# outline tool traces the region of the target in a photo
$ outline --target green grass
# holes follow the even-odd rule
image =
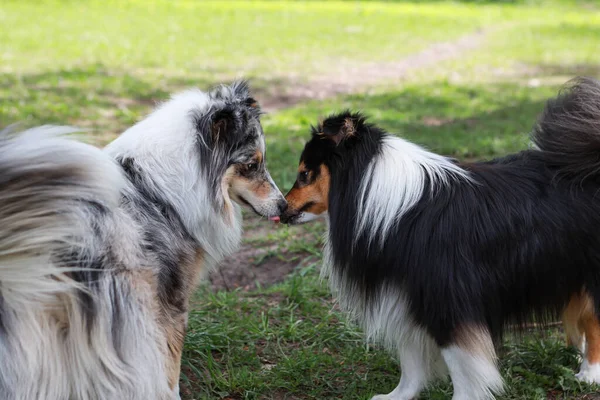
[[[4,0],[0,9],[0,127],[9,124],[71,123],[91,129],[90,141],[102,145],[149,112],[153,104],[168,97],[169,93],[187,86],[204,87],[241,76],[251,77],[259,101],[299,83],[307,85],[351,67],[358,70],[369,63],[395,61],[442,41],[450,41],[482,29],[481,45],[457,57],[423,68],[409,69],[403,80],[387,82],[352,95],[305,102],[263,117],[268,146],[268,165],[275,179],[285,192],[293,182],[300,150],[307,139],[309,126],[327,114],[347,108],[362,111],[388,130],[443,154],[469,159],[491,158],[527,147],[527,133],[546,102],[566,79],[578,74],[600,75],[600,8],[594,2],[569,0],[536,1],[337,1],[251,2],[183,1],[29,1]],[[270,249],[246,266],[257,271],[272,257],[301,266],[280,284],[249,291],[217,292],[203,286],[194,298],[183,363],[182,390],[185,399],[365,399],[394,388],[400,375],[394,360],[377,346],[364,344],[360,331],[339,312],[324,283],[318,280],[323,224],[279,228],[264,236],[253,235],[244,246]],[[597,390],[577,382],[572,374],[578,363],[575,352],[564,347],[559,329],[527,334],[520,341],[510,337],[499,351],[507,392],[501,399],[581,399]],[[447,382],[440,382],[423,395],[423,399],[450,399],[452,388]],[[261,232],[260,222],[253,221],[252,229]]]
[[[129,125],[148,105],[148,99],[162,99],[171,91],[194,85],[205,86],[211,83],[240,76],[253,77],[255,87],[274,86],[291,77],[302,80],[334,69],[338,66],[392,59],[417,51],[436,41],[453,39],[488,23],[493,15],[484,10],[451,5],[419,6],[409,4],[389,5],[337,3],[293,3],[217,1],[72,1],[47,0],[43,1],[4,1],[0,9],[0,57],[0,127],[16,120],[35,124],[41,122],[68,122],[96,129],[101,144],[107,140],[101,132],[115,135],[120,127]],[[377,43],[378,51],[369,51]]]
[[[329,298],[327,289],[316,279],[314,270],[301,270],[282,284],[249,293],[239,291],[214,293],[209,290],[200,290],[195,308],[191,315],[183,368],[186,377],[182,383],[182,391],[189,398],[205,399],[218,398],[278,399],[282,398],[323,399],[368,399],[374,394],[391,391],[397,384],[399,374],[395,362],[378,348],[365,345],[360,332],[337,310]],[[578,365],[577,354],[564,346],[558,331],[551,330],[542,334],[530,334],[520,341],[508,341],[499,351],[501,358],[501,370],[507,384],[507,392],[499,399],[546,399],[549,392],[561,399],[572,399],[576,396],[595,392],[594,388],[579,383],[573,376],[573,370]],[[439,382],[423,395],[424,399],[448,399],[453,390],[448,382]]]
[[[124,2],[110,1],[68,1],[47,0],[43,1],[4,1],[0,14],[0,23],[11,28],[0,31],[0,63],[4,72],[37,71],[50,68],[67,68],[99,63],[109,68],[132,70],[156,69],[170,74],[195,73],[207,76],[258,72],[276,75],[330,70],[329,63],[358,62],[363,54],[373,60],[393,59],[420,49],[433,41],[451,39],[492,21],[491,11],[456,5],[370,4],[327,2],[323,3],[240,1],[153,1],[131,0]],[[377,44],[378,52],[366,52],[365,48]]]
[[[540,77],[556,75],[568,76],[577,73],[598,75],[600,71],[600,54],[596,51],[600,34],[600,12],[591,12],[587,14],[564,11],[560,18],[542,19],[524,22],[519,20],[508,23],[504,28],[491,31],[488,37],[489,46],[474,51],[459,64],[455,60],[447,66],[465,70],[465,66],[470,66],[471,71],[480,72],[482,67],[486,68],[488,73],[492,70],[499,77],[509,74],[514,75],[525,72],[529,75]]]

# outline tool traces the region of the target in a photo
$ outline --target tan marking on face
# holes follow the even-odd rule
[[[249,179],[246,177],[240,175],[236,175],[231,180],[230,186],[234,192],[249,200],[248,197],[252,196],[252,197],[264,200],[268,199],[273,189],[268,181],[264,179]]]
[[[224,199],[223,209],[223,213],[225,217],[226,222],[231,224],[234,219],[233,212],[234,208],[229,194],[229,188],[231,187],[233,179],[235,178],[236,174],[235,166],[230,166],[226,171],[222,180],[221,187],[221,192]]]
[[[314,179],[311,172],[309,175],[309,184],[304,185],[300,184],[290,190],[286,197],[288,204],[289,211],[298,211],[310,202],[314,203],[304,211],[317,215],[324,213],[328,210],[328,201],[330,185],[330,174],[328,169],[325,165],[321,165],[319,175]],[[301,163],[298,172],[306,171],[305,163]]]
[[[260,200],[267,200],[271,195],[273,188],[270,183],[261,173],[252,178],[246,177],[242,173],[246,166],[241,164],[235,166],[235,172],[230,179],[229,185],[233,190],[236,193],[249,200],[248,197],[258,198]],[[254,158],[253,159],[253,163],[261,164],[263,155],[258,149]]]
[[[593,299],[584,289],[580,293],[573,295],[563,313],[563,323],[567,337],[567,344],[581,348],[584,334],[587,346],[586,357],[589,364],[600,363],[600,322],[596,314]]]
[[[255,182],[251,188],[251,191],[259,198],[265,200],[271,195],[272,189],[272,188],[269,182],[265,180],[264,180],[260,182]]]
[[[269,198],[273,189],[271,185],[268,181],[263,178],[259,179],[250,179],[240,176],[235,178],[240,180],[239,184],[245,186],[245,190],[253,193],[258,198],[262,200]],[[254,163],[261,164],[263,161],[263,153],[258,149],[254,158]]]

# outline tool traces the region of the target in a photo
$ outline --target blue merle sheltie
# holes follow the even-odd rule
[[[296,225],[323,216],[329,221],[324,272],[341,305],[360,323],[368,338],[378,340],[399,359],[403,377],[390,394],[374,396],[373,400],[414,400],[432,378],[450,375],[454,388],[454,400],[490,399],[504,387],[496,363],[495,343],[508,327],[522,326],[528,321],[544,322],[563,313],[569,342],[583,347],[583,338],[587,341],[579,379],[600,383],[600,211],[600,83],[586,77],[573,80],[558,97],[549,101],[533,130],[531,149],[487,162],[463,163],[432,153],[367,122],[362,114],[346,112],[329,117],[312,130],[312,137],[302,152],[296,183],[286,196],[289,206],[281,221]]]
[[[239,245],[241,230],[241,205],[276,220],[287,204],[265,168],[265,142],[260,120],[261,110],[243,81],[206,91],[189,90],[174,96],[102,150],[64,137],[74,130],[60,127],[38,127],[18,134],[5,131],[0,134],[0,398],[18,400],[49,399],[129,399],[140,400],[177,398],[181,355],[187,320],[188,300],[199,279]]]

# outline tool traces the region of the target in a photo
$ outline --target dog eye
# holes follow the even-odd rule
[[[256,171],[258,168],[258,164],[256,163],[251,163],[247,164],[247,169],[250,171]]]
[[[308,179],[309,172],[307,171],[303,171],[299,173],[298,178],[301,182],[306,182]]]

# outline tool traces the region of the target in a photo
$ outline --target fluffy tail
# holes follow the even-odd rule
[[[0,131],[0,299],[8,303],[8,299],[30,295],[37,296],[61,290],[62,280],[58,279],[64,271],[57,269],[52,262],[53,253],[70,245],[80,245],[87,229],[82,204],[90,201],[110,207],[116,205],[123,182],[121,174],[115,163],[100,150],[92,146],[67,139],[64,135],[74,133],[75,128],[44,126],[15,135],[8,130]]]
[[[568,82],[556,98],[549,100],[532,133],[532,141],[538,148],[544,152],[550,164],[557,168],[559,176],[579,181],[598,176],[600,172],[600,82],[591,78],[579,77]]]

